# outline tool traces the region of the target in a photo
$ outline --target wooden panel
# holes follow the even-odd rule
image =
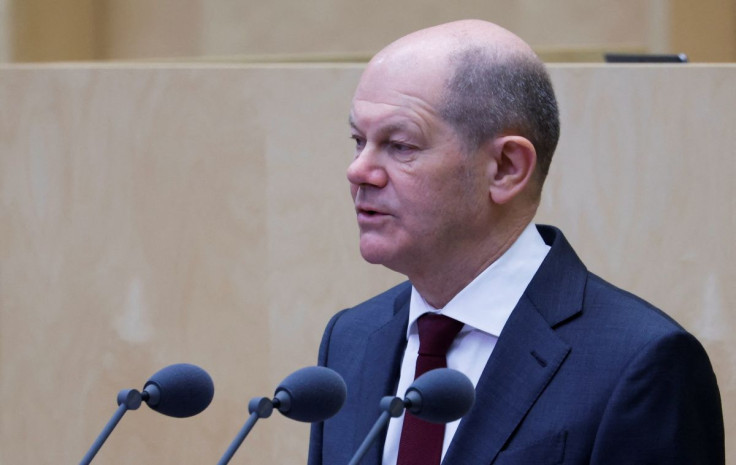
[[[10,23],[11,23],[8,0],[0,0],[0,63],[4,63],[10,61],[11,52],[10,31]]]
[[[99,19],[103,32],[102,38],[104,41],[102,53],[106,59],[156,58],[198,56],[210,54],[203,48],[204,6],[207,2],[203,0],[101,0],[101,13]],[[220,25],[211,22],[208,27],[220,30]]]
[[[343,0],[317,0],[306,2],[279,0],[264,2],[244,0],[3,0],[12,3],[13,11],[9,26],[13,32],[13,61],[33,61],[233,56],[276,54],[371,54],[396,38],[419,28],[453,20],[473,17],[494,21],[514,31],[542,50],[561,49],[570,57],[569,50],[647,48],[651,26],[650,13],[646,3],[633,0],[607,1],[601,6],[582,0],[566,0],[549,4],[530,0],[462,0],[451,4],[438,0],[347,2]]]
[[[100,2],[95,0],[8,0],[10,16],[8,24],[12,47],[11,60],[20,62],[43,61],[86,60],[104,58],[99,48],[102,31],[98,23]]]
[[[13,66],[0,68],[0,409],[0,463],[73,463],[79,460],[112,414],[118,389],[139,388],[159,367],[183,361],[201,365],[213,376],[217,390],[212,406],[199,416],[182,420],[163,417],[145,408],[126,414],[98,457],[99,463],[211,463],[217,460],[246,419],[249,398],[271,394],[278,381],[297,368],[314,363],[322,328],[333,313],[399,281],[400,276],[362,262],[344,172],[352,154],[346,122],[350,98],[361,69],[356,66],[79,66]],[[736,347],[732,341],[736,299],[733,238],[736,232],[734,135],[730,124],[736,117],[735,66],[699,67],[556,66],[551,69],[562,107],[563,135],[538,220],[561,226],[590,269],[661,306],[701,338],[715,363],[727,416],[727,438],[736,433]],[[259,423],[236,457],[239,463],[304,463],[308,427],[276,415]],[[735,444],[729,443],[729,461],[736,460]]]
[[[556,61],[601,61],[603,51],[621,51],[670,53],[685,52],[695,61],[736,61],[736,0],[707,0],[700,2],[681,0],[624,0],[597,2],[578,0],[543,2],[532,0],[463,0],[449,4],[440,0],[352,2],[336,0],[254,2],[247,0],[0,0],[0,31],[8,36],[6,44],[0,36],[0,61],[59,61],[68,60],[217,57],[234,57],[294,54],[327,58],[370,55],[394,39],[419,28],[453,20],[473,17],[494,21],[517,33],[545,55]],[[2,48],[9,50],[3,58]]]
[[[685,0],[671,0],[670,17],[672,44],[672,49],[676,51],[686,53],[692,61],[705,62],[736,62],[736,0],[707,0],[696,2]]]
[[[452,4],[439,0],[396,2],[389,0],[377,0],[373,2],[347,2],[340,0],[319,0],[307,3],[279,0],[257,5],[252,2],[228,0],[204,2],[206,24],[219,26],[205,28],[205,48],[211,55],[226,55],[256,53],[375,52],[394,39],[417,29],[457,19],[480,18],[496,22],[522,36],[533,45],[540,47],[560,46],[564,48],[598,46],[646,46],[647,7],[644,3],[633,0],[605,2],[603,7],[583,0],[569,0],[551,3],[531,0],[499,0],[492,2],[480,0],[463,0]]]

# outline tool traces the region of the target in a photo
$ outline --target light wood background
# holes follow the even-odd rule
[[[10,17],[8,5],[8,0],[0,0],[0,63],[5,63],[11,61],[12,49],[10,40],[11,32],[11,27],[13,23]]]
[[[602,61],[602,51],[685,52],[696,62],[736,61],[736,0],[597,0],[556,0],[552,2],[533,0],[457,0],[451,3],[439,0],[376,0],[369,2],[357,0],[273,0],[266,2],[254,0],[0,0],[0,59],[14,62],[192,57],[234,57],[271,55],[368,56],[398,37],[416,29],[457,19],[478,18],[496,22],[520,35],[548,59],[558,61]]]
[[[122,388],[140,388],[152,373],[173,362],[197,363],[212,375],[217,392],[208,410],[190,419],[167,418],[144,407],[126,414],[94,463],[215,464],[246,419],[249,398],[272,394],[277,383],[294,370],[314,363],[323,327],[332,314],[399,281],[402,277],[362,262],[357,251],[357,234],[344,173],[352,154],[347,125],[348,104],[361,70],[360,65],[17,65],[0,67],[0,465],[77,463],[116,409],[116,394]],[[736,460],[736,324],[735,309],[736,163],[736,91],[736,66],[555,66],[550,67],[562,109],[562,137],[537,220],[559,225],[591,270],[661,306],[701,339],[715,364],[726,414],[729,462]],[[308,426],[275,415],[258,423],[231,463],[305,463]]]

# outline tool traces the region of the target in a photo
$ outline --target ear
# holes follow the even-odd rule
[[[525,190],[532,179],[536,164],[537,155],[533,144],[526,138],[516,135],[498,137],[489,142],[492,157],[489,166],[489,193],[493,202],[497,204],[504,204],[512,200]]]

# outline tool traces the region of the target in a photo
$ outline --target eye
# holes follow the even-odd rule
[[[402,142],[395,141],[391,141],[388,143],[388,147],[392,152],[400,155],[413,153],[416,149],[416,147]]]
[[[355,143],[355,148],[358,152],[362,150],[365,146],[365,139],[362,137],[354,134],[350,137]]]

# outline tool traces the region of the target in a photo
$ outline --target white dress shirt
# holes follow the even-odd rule
[[[447,356],[447,367],[461,371],[476,385],[507,320],[550,249],[544,242],[534,224],[529,224],[513,245],[499,258],[462,290],[443,309],[436,309],[427,303],[413,286],[412,289],[406,346],[396,395],[403,398],[405,391],[413,382],[419,342],[416,320],[424,313],[440,313],[465,323],[449,350]],[[384,446],[383,465],[396,465],[404,415],[390,420]],[[443,459],[461,420],[446,424],[442,455]]]

